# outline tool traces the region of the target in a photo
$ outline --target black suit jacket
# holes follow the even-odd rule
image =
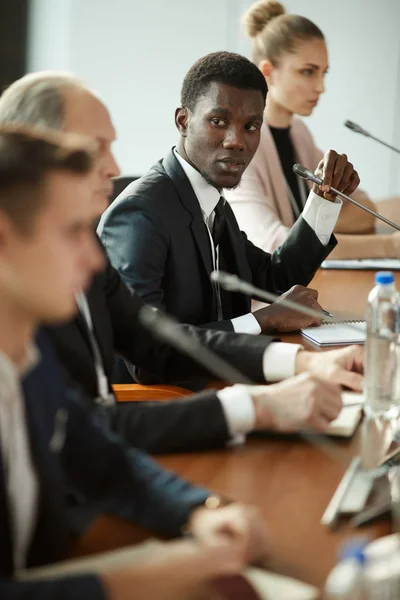
[[[110,206],[102,216],[98,231],[112,263],[127,283],[149,303],[161,308],[177,317],[180,321],[197,325],[232,331],[231,320],[216,321],[215,290],[209,279],[213,267],[209,236],[203,218],[199,202],[181,166],[172,151],[143,177],[131,184]],[[291,230],[285,243],[272,254],[268,254],[252,244],[240,230],[230,206],[225,203],[226,235],[232,252],[231,270],[241,278],[263,289],[279,294],[295,284],[308,285],[319,266],[336,244],[333,235],[327,247],[322,245],[309,225],[300,217]],[[251,298],[235,294],[233,318],[251,311]]]
[[[137,450],[124,447],[120,440],[102,425],[104,421],[91,419],[81,403],[76,391],[65,387],[58,362],[46,336],[40,333],[37,340],[42,357],[40,364],[23,382],[31,450],[40,486],[38,519],[28,558],[28,566],[37,566],[57,561],[67,556],[69,540],[69,528],[65,500],[67,486],[72,486],[95,504],[99,511],[110,512],[166,535],[178,535],[191,510],[204,501],[208,494],[207,490],[194,487],[161,468],[146,455]],[[40,583],[17,583],[12,580],[12,548],[9,511],[0,452],[0,598],[10,600],[57,600],[62,598],[87,599],[104,599],[105,595],[98,579],[92,576],[81,576]],[[53,446],[51,441],[57,438],[60,443]]]
[[[202,369],[198,364],[167,345],[155,339],[139,325],[137,315],[144,302],[128,288],[107,259],[106,269],[94,279],[87,295],[95,332],[100,348],[107,376],[111,382],[115,354],[138,366],[138,372],[142,381],[153,380],[166,383],[177,383],[200,388],[211,378],[211,374]],[[121,403],[109,411],[112,427],[126,439],[137,447],[153,452],[165,452],[213,447],[222,445],[230,438],[221,405],[214,392],[210,391],[192,397],[170,402]],[[263,354],[271,339],[265,336],[238,335],[231,332],[224,332],[199,328],[188,325],[179,325],[183,331],[233,364],[254,381],[263,381],[262,360]],[[48,329],[63,364],[71,376],[92,399],[97,396],[95,367],[86,325],[82,315],[63,325]]]

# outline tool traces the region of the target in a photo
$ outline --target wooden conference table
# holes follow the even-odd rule
[[[172,455],[159,457],[161,464],[196,483],[205,485],[217,492],[239,501],[256,505],[260,510],[269,528],[273,561],[286,566],[286,572],[315,585],[322,586],[329,571],[335,564],[337,550],[342,542],[354,534],[361,534],[376,537],[390,533],[390,523],[382,521],[359,530],[353,530],[345,524],[333,531],[321,525],[320,520],[346,468],[346,464],[338,462],[296,437],[269,437],[251,439],[243,446],[211,452]],[[322,306],[333,313],[349,311],[355,316],[363,316],[368,293],[374,284],[374,273],[369,271],[326,271],[320,270],[310,285],[319,290],[319,299]],[[79,552],[84,553],[108,549],[135,542],[144,535],[136,528],[109,517],[101,517],[80,542]],[[340,448],[349,458],[358,453],[359,435],[355,434],[352,440],[338,442]],[[301,335],[289,335],[284,337],[289,341],[300,341],[306,345]],[[400,285],[400,273],[395,277]],[[317,350],[310,343],[309,349]]]

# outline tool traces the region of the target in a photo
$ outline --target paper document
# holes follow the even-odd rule
[[[327,269],[350,270],[400,270],[400,259],[388,258],[372,258],[370,259],[357,259],[335,260],[326,260],[321,264],[321,268]]]

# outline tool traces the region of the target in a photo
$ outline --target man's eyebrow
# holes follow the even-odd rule
[[[232,111],[228,108],[216,107],[211,109],[207,112],[210,114],[214,114],[224,116],[232,116]],[[249,121],[263,121],[263,115],[258,114],[254,113],[254,114],[248,116],[247,119]]]
[[[248,118],[249,121],[260,121],[262,122],[264,118],[263,115],[257,114],[252,114],[254,115],[250,115]]]
[[[221,107],[213,107],[208,111],[209,113],[225,115],[232,115],[232,111],[230,109]]]

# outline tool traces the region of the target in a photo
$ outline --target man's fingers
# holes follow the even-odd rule
[[[336,392],[335,396],[324,402],[321,408],[321,415],[329,421],[331,421],[337,418],[342,408],[342,403],[340,394]]]
[[[318,297],[318,290],[311,288],[305,288],[311,296],[313,296],[316,300]]]
[[[341,180],[336,184],[336,181],[333,185],[333,187],[339,191],[346,193],[345,190],[346,190],[351,186],[353,185],[353,175],[354,171],[353,166],[351,163],[347,163],[344,170]]]
[[[359,373],[354,372],[346,370],[342,368],[338,368],[337,372],[335,374],[335,380],[336,382],[353,390],[361,392],[363,388],[363,376]]]
[[[343,188],[343,193],[347,195],[351,195],[357,188],[359,186],[360,180],[359,176],[357,171],[353,171],[353,173],[350,181],[348,185],[344,190]]]
[[[192,560],[189,566],[197,576],[199,580],[216,576],[238,573],[245,567],[245,552],[242,545],[228,542],[212,546],[208,546],[205,552],[204,547],[198,549],[198,555],[195,560]]]
[[[333,151],[329,151],[324,157],[322,165],[322,173],[321,177],[322,179],[322,183],[320,186],[321,191],[325,192],[329,192],[329,188],[332,186],[333,175],[335,167],[336,159],[337,154]]]
[[[347,155],[343,154],[336,157],[335,166],[331,186],[340,191],[343,189],[342,182],[347,176],[348,181],[351,173],[354,167],[348,162]],[[349,166],[350,171],[345,172]]]
[[[310,428],[311,428],[318,432],[325,432],[327,429],[329,425],[329,421],[325,418],[322,416],[318,415],[314,415],[310,421]]]

